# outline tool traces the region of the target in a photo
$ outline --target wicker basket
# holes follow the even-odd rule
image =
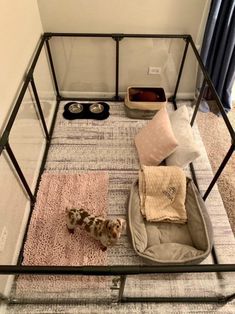
[[[166,106],[166,98],[165,93],[163,88],[157,87],[128,87],[127,91],[127,95],[126,95],[124,104],[126,113],[128,117],[132,118],[141,119],[151,119],[155,114],[159,110]]]

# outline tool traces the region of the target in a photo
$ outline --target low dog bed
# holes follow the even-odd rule
[[[187,178],[187,189],[185,205],[188,219],[186,224],[180,224],[164,222],[149,222],[145,220],[141,213],[138,186],[138,180],[134,181],[131,190],[128,209],[128,217],[131,237],[133,246],[136,253],[142,257],[160,264],[194,264],[199,263],[207,257],[211,251],[213,243],[213,239],[212,226],[203,199],[191,179]]]

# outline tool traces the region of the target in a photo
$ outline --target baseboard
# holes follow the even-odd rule
[[[73,98],[111,98],[115,96],[115,92],[89,92],[67,91],[61,91],[60,94],[62,97]],[[181,92],[177,93],[177,99],[187,100],[190,99],[195,99],[195,93],[193,92]],[[126,94],[126,92],[119,92],[120,97],[124,97]],[[166,96],[168,97],[172,96],[173,92],[166,92]]]

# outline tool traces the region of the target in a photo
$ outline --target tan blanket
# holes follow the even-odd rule
[[[163,222],[185,223],[187,220],[185,205],[186,193],[186,177],[183,170],[181,168],[174,166],[143,166],[139,173],[139,191],[141,206],[141,211],[143,215],[148,221]]]

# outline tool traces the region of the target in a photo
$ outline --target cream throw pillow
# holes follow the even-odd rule
[[[141,165],[154,166],[158,165],[176,149],[178,143],[174,135],[166,108],[162,108],[161,110],[157,112],[151,121],[143,128],[139,132],[135,137],[135,144],[137,148],[138,153]]]
[[[166,166],[176,166],[184,168],[191,162],[200,156],[200,152],[198,148],[194,139],[193,134],[192,128],[190,124],[190,119],[187,107],[185,105],[170,114],[170,120],[174,134],[179,144],[175,151],[171,155],[166,158]]]

